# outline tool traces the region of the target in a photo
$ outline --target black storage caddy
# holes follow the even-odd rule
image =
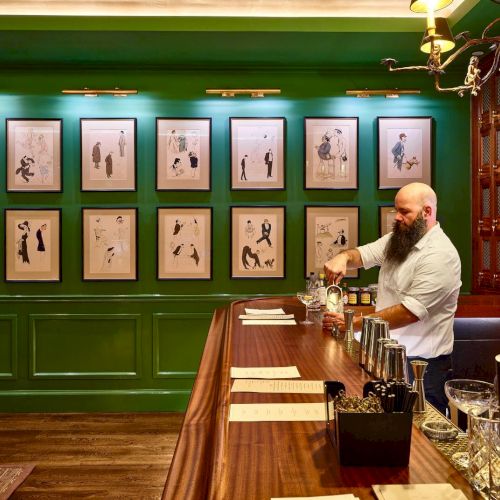
[[[345,390],[343,383],[336,381],[325,381],[325,395],[327,418],[326,429],[332,443],[336,449],[340,464],[344,466],[394,466],[404,467],[408,465],[411,444],[412,422],[412,412],[376,413],[349,413],[336,411],[333,399],[341,390]]]

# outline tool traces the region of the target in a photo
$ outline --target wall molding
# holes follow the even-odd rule
[[[141,345],[142,331],[141,322],[142,318],[141,314],[66,314],[32,314],[28,315],[29,321],[29,376],[32,379],[137,379],[141,377],[142,353]],[[134,335],[135,355],[133,371],[126,371],[74,372],[42,372],[37,370],[37,346],[38,342],[37,322],[44,320],[77,320],[81,321],[92,320],[104,320],[112,322],[122,320],[131,320],[135,322]]]
[[[161,320],[167,320],[184,319],[187,321],[211,319],[214,313],[186,313],[152,313],[153,325],[153,344],[152,348],[153,352],[153,378],[184,379],[194,380],[198,371],[161,371],[160,368],[161,361],[160,342],[160,333],[159,324]]]
[[[18,390],[0,391],[0,412],[47,412],[94,411],[98,412],[107,411],[175,411],[184,412],[191,393],[189,390],[137,389],[125,389],[123,390]]]
[[[11,325],[10,332],[10,341],[11,343],[10,356],[11,372],[0,372],[0,380],[16,380],[18,375],[18,326],[17,315],[13,314],[0,314],[0,321],[10,321]]]

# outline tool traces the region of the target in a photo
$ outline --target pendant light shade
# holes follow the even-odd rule
[[[431,41],[434,40],[434,44],[439,45],[442,53],[452,50],[455,46],[454,38],[445,18],[435,18],[435,28],[428,28],[425,33],[420,47],[422,52],[427,53],[431,53]]]
[[[429,5],[431,5],[431,10],[436,11],[440,10],[446,7],[451,4],[453,0],[411,0],[410,8],[413,12],[420,13],[425,13],[429,12]]]

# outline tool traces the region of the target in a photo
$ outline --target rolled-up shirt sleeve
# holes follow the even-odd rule
[[[363,268],[369,269],[375,266],[381,266],[384,260],[386,246],[390,238],[392,233],[388,233],[381,238],[371,243],[357,247],[356,248],[360,253],[363,264]]]
[[[426,319],[433,307],[439,306],[443,300],[456,290],[456,269],[457,264],[455,259],[450,255],[448,259],[440,252],[432,252],[425,255],[418,263],[415,269],[414,278],[407,290],[401,290],[401,304],[421,320]],[[458,277],[461,271],[458,267]]]

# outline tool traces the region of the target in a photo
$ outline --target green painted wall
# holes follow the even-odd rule
[[[433,116],[433,184],[439,196],[438,217],[462,257],[464,292],[471,290],[469,100],[452,95],[436,94],[427,75],[342,70],[278,71],[263,70],[243,71],[90,70],[68,71],[46,69],[3,72],[0,93],[0,137],[5,137],[5,118],[63,118],[64,192],[52,194],[6,193],[4,186],[0,190],[1,207],[61,207],[63,216],[63,282],[54,284],[26,284],[0,283],[0,410],[87,410],[182,409],[186,403],[213,309],[236,297],[260,294],[292,294],[303,286],[303,215],[305,203],[360,205],[360,240],[363,244],[378,237],[378,205],[392,202],[395,191],[377,189],[377,116]],[[139,208],[139,280],[135,282],[90,283],[81,281],[81,206],[131,206]],[[213,206],[214,212],[214,280],[206,282],[160,282],[156,280],[156,207],[175,205]],[[80,193],[79,117],[137,117],[138,190],[134,193]],[[286,280],[229,280],[229,207],[233,204],[267,204],[286,205],[287,227]],[[230,192],[229,187],[229,120],[231,116],[282,116],[286,118],[286,192]],[[212,193],[179,193],[155,192],[155,121],[155,117],[212,117]],[[303,118],[307,116],[359,116],[359,191],[303,191]],[[205,87],[281,87],[283,96],[258,100],[248,98],[226,99],[204,96]],[[138,88],[140,95],[123,99],[102,96],[96,99],[60,95],[61,88],[80,88],[84,86]],[[382,98],[358,99],[345,96],[346,88],[421,88],[422,95],[393,100]],[[5,179],[5,140],[0,140],[0,179]],[[376,271],[362,272],[356,284],[376,282]],[[5,260],[2,245],[0,259]]]

